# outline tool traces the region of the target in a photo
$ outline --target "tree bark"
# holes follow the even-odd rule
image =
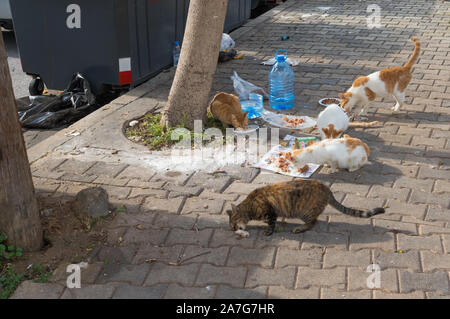
[[[6,233],[8,244],[12,244],[26,251],[37,251],[43,246],[43,235],[40,221],[38,204],[36,196],[22,132],[18,117],[17,109],[3,39],[0,31],[0,232]]]
[[[214,75],[216,70],[224,24],[227,8],[228,0],[191,0],[190,3],[185,31],[179,61],[166,106],[163,111],[162,123],[168,126],[172,126],[181,125],[189,129],[193,129],[194,120],[206,120],[206,113],[208,101]]]

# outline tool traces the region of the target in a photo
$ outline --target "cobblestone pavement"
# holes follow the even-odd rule
[[[31,157],[37,191],[54,196],[73,195],[87,186],[102,185],[108,192],[113,204],[126,206],[126,212],[118,214],[108,231],[108,245],[97,247],[90,258],[88,268],[82,271],[82,289],[69,289],[64,286],[66,275],[63,268],[56,270],[51,283],[41,284],[24,282],[13,297],[66,298],[379,298],[448,298],[450,262],[450,130],[449,3],[442,1],[377,1],[381,8],[382,29],[366,28],[366,3],[358,1],[297,1],[291,0],[233,32],[237,50],[246,57],[219,65],[213,90],[232,92],[231,74],[234,69],[245,79],[265,87],[269,68],[260,65],[261,61],[272,56],[276,48],[284,48],[302,64],[295,69],[296,113],[317,115],[316,102],[320,97],[333,96],[347,89],[356,76],[406,62],[413,49],[409,37],[418,36],[422,42],[422,54],[414,70],[413,79],[408,89],[406,105],[399,114],[391,115],[392,100],[376,101],[369,110],[369,118],[384,123],[380,128],[350,130],[349,135],[360,138],[370,146],[372,163],[353,173],[343,171],[332,174],[323,169],[313,177],[330,185],[338,200],[355,208],[387,207],[387,213],[370,219],[358,219],[341,214],[329,207],[312,230],[300,235],[289,233],[299,220],[287,220],[271,238],[262,235],[262,224],[251,223],[249,239],[237,239],[229,229],[225,210],[233,203],[238,203],[252,190],[260,186],[291,178],[244,167],[227,167],[220,174],[160,172],[118,162],[111,164],[99,155],[91,161],[79,158]],[[125,96],[112,104],[109,111],[117,107],[122,114],[144,99],[165,101],[171,80],[166,77],[165,81],[144,87],[148,92]],[[369,289],[366,284],[368,266],[374,262],[381,267],[381,288]],[[47,140],[59,145],[72,142],[55,136]],[[316,6],[332,6],[326,17]],[[289,35],[289,41],[281,41],[282,35]],[[308,18],[307,13],[318,13]]]

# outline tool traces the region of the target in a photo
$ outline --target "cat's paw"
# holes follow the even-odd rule
[[[235,235],[236,234],[243,238],[248,238],[249,236],[249,232],[248,232],[244,230],[238,229],[240,230],[235,231]]]

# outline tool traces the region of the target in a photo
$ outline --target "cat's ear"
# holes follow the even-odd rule
[[[248,112],[243,113],[243,119],[248,118],[248,113],[250,112],[246,111]]]
[[[340,99],[344,99],[345,97],[343,93],[338,93],[338,95]]]
[[[237,213],[237,209],[236,205],[232,204],[231,205],[232,211],[235,215]]]
[[[232,212],[231,210],[226,210],[227,215],[230,216],[231,216]]]

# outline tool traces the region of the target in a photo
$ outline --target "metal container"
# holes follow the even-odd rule
[[[189,4],[189,0],[76,0],[41,0],[12,0],[11,5],[14,27],[23,70],[35,78],[30,84],[30,93],[36,94],[43,90],[43,83],[50,89],[64,90],[75,72],[79,72],[87,78],[95,94],[99,94],[106,88],[118,88],[138,85],[172,64],[172,56],[173,42],[177,40],[182,41]],[[250,16],[251,0],[229,0],[227,16],[225,26],[225,33],[239,26]]]

